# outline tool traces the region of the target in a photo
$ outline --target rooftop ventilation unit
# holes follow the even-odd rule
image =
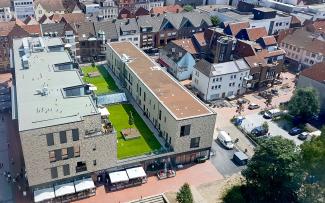
[[[132,59],[130,56],[129,56],[125,54],[122,54],[122,58],[121,56],[122,62],[127,63],[133,60]]]

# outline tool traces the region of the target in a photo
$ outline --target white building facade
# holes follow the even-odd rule
[[[10,0],[0,0],[3,2],[0,2],[0,22],[6,22],[11,20],[14,15],[12,11],[11,12],[11,7]]]
[[[15,14],[16,17],[22,20],[24,20],[27,16],[31,16],[34,17],[35,15],[34,7],[33,2],[33,0],[14,0],[13,2]]]
[[[246,91],[245,86],[245,82],[244,78],[249,75],[250,69],[249,67],[243,59],[238,60],[224,63],[214,64],[210,64],[209,62],[202,60],[197,63],[193,70],[192,85],[198,92],[199,97],[206,101],[210,101],[243,94]]]

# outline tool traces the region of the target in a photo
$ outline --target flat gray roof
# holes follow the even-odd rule
[[[77,70],[58,71],[54,69],[54,64],[68,63],[73,61],[72,60],[66,51],[56,52],[50,52],[48,49],[48,45],[52,46],[57,45],[62,45],[61,39],[55,38],[43,38],[45,50],[41,52],[31,52],[29,58],[29,69],[23,69],[22,57],[24,54],[22,45],[23,43],[23,39],[15,39],[13,42],[14,64],[15,72],[17,104],[16,108],[18,117],[19,131],[34,129],[74,122],[82,120],[83,116],[95,114],[99,113],[90,95],[74,97],[65,97],[63,94],[63,88],[81,85],[84,84]],[[37,93],[38,90],[42,90],[45,86],[49,90],[47,95],[43,96]]]

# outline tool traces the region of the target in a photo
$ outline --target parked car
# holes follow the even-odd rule
[[[306,140],[308,138],[309,134],[307,132],[303,132],[298,135],[298,139],[302,140]]]
[[[234,153],[233,157],[233,161],[239,165],[246,165],[248,160],[248,156],[244,153],[242,151],[238,151]]]
[[[268,130],[262,126],[257,126],[259,127],[255,127],[251,132],[251,134],[252,134],[257,137],[266,135],[268,132]]]
[[[260,108],[260,106],[258,104],[252,103],[250,105],[249,103],[248,109],[252,110]]]
[[[233,149],[234,145],[232,140],[230,136],[229,136],[227,132],[223,131],[219,131],[219,133],[217,139],[225,148],[229,149]]]
[[[247,100],[240,98],[237,100],[237,104],[244,104],[248,101]]]
[[[293,135],[297,135],[303,132],[302,131],[300,128],[296,127],[295,127],[291,129],[290,128],[289,134],[295,136]]]
[[[264,111],[263,117],[266,119],[271,119],[282,115],[284,113],[279,109],[273,109],[269,110],[265,112]]]

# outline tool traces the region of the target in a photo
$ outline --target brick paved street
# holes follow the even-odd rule
[[[176,191],[186,182],[193,186],[198,186],[202,184],[207,183],[214,181],[223,179],[223,177],[215,168],[209,160],[207,162],[200,164],[195,165],[189,168],[178,171],[176,177],[163,180],[157,180],[157,177],[149,177],[148,182],[140,186],[129,188],[122,190],[114,192],[106,192],[103,186],[99,187],[96,192],[96,196],[82,200],[76,202],[80,203],[92,203],[105,202],[114,203],[125,202],[129,201],[143,197],[150,196],[170,191]]]

